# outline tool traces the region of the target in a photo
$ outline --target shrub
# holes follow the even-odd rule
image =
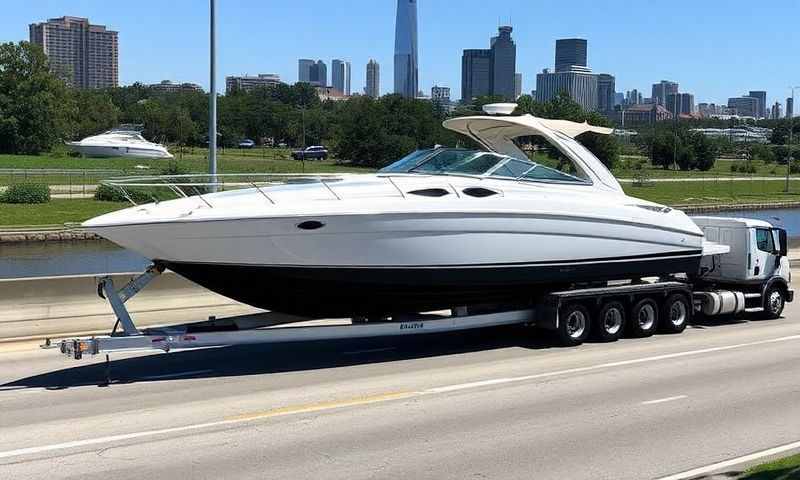
[[[20,183],[10,185],[4,193],[0,197],[0,203],[19,204],[35,204],[48,203],[50,200],[50,190],[48,185],[35,183]]]
[[[790,174],[795,174],[800,173],[800,164],[794,161],[790,164],[789,171],[790,169]]]
[[[100,184],[95,192],[94,198],[99,201],[122,202],[128,202],[129,200],[125,195],[121,189],[104,184]],[[136,204],[149,203],[153,201],[151,196],[148,192],[135,188],[125,190],[127,194]]]

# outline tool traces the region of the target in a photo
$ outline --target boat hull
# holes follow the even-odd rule
[[[123,147],[82,145],[75,143],[68,143],[67,145],[76,152],[87,157],[100,158],[115,157],[134,158],[157,159],[170,159],[175,157],[167,152],[159,150],[133,147]]]
[[[170,262],[162,262],[167,267],[181,275],[211,290],[241,302],[260,308],[313,318],[331,318],[361,316],[381,316],[403,313],[428,311],[471,305],[499,303],[528,303],[538,294],[567,286],[574,283],[663,275],[668,273],[697,272],[702,254],[700,250],[631,257],[598,259],[584,259],[522,264],[467,266],[361,268],[235,265]]]

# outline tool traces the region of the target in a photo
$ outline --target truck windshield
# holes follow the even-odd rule
[[[429,175],[462,175],[496,177],[508,179],[527,181],[562,182],[586,184],[585,180],[561,171],[533,162],[491,152],[463,149],[435,149],[416,151],[383,169],[378,173],[417,173]]]

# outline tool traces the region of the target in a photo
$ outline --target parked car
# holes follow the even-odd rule
[[[253,140],[249,139],[245,139],[240,142],[239,141],[238,147],[241,149],[250,149],[254,148],[256,144]]]
[[[329,153],[326,147],[322,146],[310,146],[302,150],[297,150],[292,152],[292,157],[296,160],[312,160],[316,159],[327,160]]]

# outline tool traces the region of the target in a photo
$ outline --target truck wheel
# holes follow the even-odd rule
[[[785,306],[785,302],[784,293],[782,289],[776,286],[771,286],[766,290],[764,297],[764,310],[763,314],[766,319],[776,319],[780,317]]]
[[[557,333],[561,344],[565,346],[576,346],[582,344],[589,336],[591,324],[591,319],[588,309],[582,305],[575,303],[563,307],[559,313],[559,324],[557,329]]]
[[[676,293],[669,296],[664,303],[662,307],[660,329],[666,333],[680,333],[684,331],[687,326],[691,310],[691,307],[685,295]]]
[[[649,298],[644,298],[635,304],[631,310],[629,325],[629,331],[632,336],[642,338],[652,336],[658,328],[658,306],[656,302]]]
[[[623,335],[625,324],[625,309],[621,302],[613,301],[605,304],[599,312],[595,324],[592,329],[597,339],[603,342],[612,342],[617,340]]]

